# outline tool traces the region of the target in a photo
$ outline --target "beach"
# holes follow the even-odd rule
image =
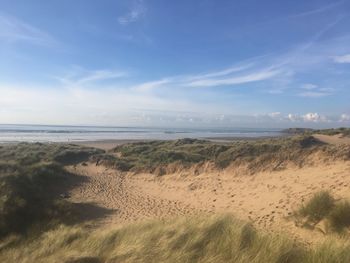
[[[196,227],[203,226],[203,230],[195,230],[192,234],[214,228],[221,233],[227,227],[233,227],[231,234],[219,235],[219,239],[229,236],[248,225],[256,240],[272,247],[271,259],[277,257],[284,246],[297,247],[309,253],[329,253],[321,246],[334,239],[335,251],[347,245],[346,241],[336,236],[325,219],[314,221],[300,215],[299,211],[318,193],[328,192],[337,204],[350,199],[349,191],[350,183],[350,143],[347,136],[341,134],[327,135],[328,131],[321,134],[291,135],[272,137],[223,137],[207,140],[188,138],[173,140],[109,140],[39,143],[5,143],[0,146],[1,163],[0,168],[5,174],[12,170],[19,174],[16,178],[24,178],[32,173],[39,174],[26,184],[33,184],[32,195],[46,196],[38,209],[35,201],[32,210],[53,209],[59,211],[54,217],[69,236],[81,230],[88,239],[91,232],[101,238],[106,232],[138,230],[133,234],[152,235],[159,233],[159,240],[163,240],[163,232],[157,232],[163,224],[170,227],[172,222],[179,222],[174,233],[179,233],[175,240],[182,240],[181,231],[192,231],[192,221]],[[39,242],[47,243],[47,235],[61,236],[60,229],[54,226],[41,238],[37,238],[29,255],[40,263],[43,258],[38,251]],[[62,251],[55,244],[53,252],[47,253],[54,261]],[[117,246],[114,240],[98,241],[100,245],[111,242],[109,246]],[[13,257],[6,249],[0,256],[7,259]],[[126,240],[122,247],[128,250],[134,248]],[[166,251],[173,241],[162,241]],[[81,251],[79,246],[70,252],[75,255]],[[14,184],[18,192],[21,193],[22,184]],[[130,256],[133,260],[138,252],[134,251]],[[74,219],[74,225],[63,223]],[[45,190],[37,192],[43,183]],[[144,233],[146,228],[156,232]],[[127,233],[121,240],[131,238]],[[147,228],[147,224],[154,224],[154,228]],[[14,207],[21,212],[22,205]],[[78,237],[79,244],[86,242]],[[240,233],[235,239],[243,239]],[[149,244],[142,242],[140,248]],[[210,238],[206,237],[207,242],[211,243]]]

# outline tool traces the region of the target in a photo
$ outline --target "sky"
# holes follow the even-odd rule
[[[212,127],[331,127],[350,126],[350,0],[308,0],[281,1],[277,0],[182,0],[172,1],[150,0],[54,0],[50,1],[32,0],[0,0],[0,124],[44,124],[77,125]]]

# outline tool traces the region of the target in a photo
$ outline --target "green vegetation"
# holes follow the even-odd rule
[[[344,230],[344,228],[349,227],[350,225],[350,203],[347,201],[343,201],[339,203],[334,207],[329,215],[328,219],[330,223],[330,225],[336,232],[340,232]]]
[[[301,216],[308,217],[308,219],[312,221],[317,223],[329,214],[334,206],[334,199],[329,192],[325,191],[321,191],[321,192],[316,193],[307,203],[300,208],[299,212]]]
[[[329,192],[325,191],[322,191],[315,194],[306,204],[301,207],[297,213],[297,217],[298,216],[306,217],[308,221],[310,221],[315,224],[316,224],[322,220],[325,219],[329,228],[334,231],[339,233],[343,231],[345,228],[350,227],[350,204],[348,201],[344,201],[336,202],[333,196]]]
[[[21,143],[14,145],[4,145],[0,147],[0,236],[15,232],[24,233],[30,227],[40,222],[40,227],[44,228],[56,222],[71,222],[73,218],[72,213],[71,204],[59,197],[62,192],[72,187],[72,183],[67,183],[68,180],[78,179],[78,176],[70,174],[63,169],[63,165],[86,160],[92,155],[101,152],[94,149],[88,148],[83,148],[71,145],[46,144],[34,143],[36,144]]]
[[[345,137],[349,137],[350,135],[350,128],[342,127],[341,128],[323,129],[319,129],[299,128],[291,128],[283,130],[282,132],[288,134],[309,135],[315,134],[332,135],[336,135],[340,134]]]
[[[200,165],[206,162],[212,162],[216,168],[221,169],[225,168],[231,165],[247,165],[247,169],[252,173],[259,171],[271,171],[285,168],[288,164],[292,164],[301,167],[307,163],[310,155],[319,151],[328,159],[349,158],[349,147],[346,149],[324,144],[311,136],[298,136],[294,137],[271,139],[266,139],[250,141],[238,141],[230,143],[216,143],[208,141],[189,139],[185,139],[174,141],[158,141],[131,143],[118,146],[108,154],[98,156],[94,156],[95,160],[123,171],[133,171],[137,172],[141,171],[162,174],[193,166],[195,163]]]
[[[314,153],[321,153],[328,158],[349,158],[349,148],[338,148],[321,143],[310,136],[297,137],[251,141],[241,141],[228,144],[222,144],[199,140],[187,139],[172,141],[160,141],[128,144],[119,146],[109,153],[99,150],[72,145],[29,143],[0,146],[0,262],[45,262],[84,263],[141,262],[236,262],[315,263],[350,262],[350,244],[346,241],[330,241],[319,247],[307,248],[279,235],[273,234],[262,234],[256,231],[252,225],[244,223],[229,216],[201,216],[194,218],[179,218],[171,220],[140,223],[106,229],[97,228],[93,230],[75,219],[78,208],[60,196],[83,179],[64,170],[64,166],[89,161],[107,164],[124,171],[147,171],[163,173],[160,168],[168,169],[171,165],[185,167],[210,161],[219,169],[232,165],[246,164],[251,171],[282,169],[288,162],[301,166],[307,162],[307,157]],[[316,223],[324,218],[329,224],[330,228],[338,232],[350,226],[350,204],[346,201],[338,202],[327,192],[319,192],[302,207],[299,214]]]
[[[317,134],[332,135],[336,135],[340,134],[345,137],[349,137],[350,135],[350,128],[341,127],[343,128],[328,129],[316,130],[312,133]]]
[[[348,243],[336,244],[334,241],[313,249],[308,249],[281,236],[260,234],[250,226],[229,216],[195,217],[194,218],[160,221],[152,221],[144,223],[137,223],[113,228],[92,230],[84,227],[61,226],[49,231],[36,239],[12,236],[0,242],[0,262],[35,262],[40,263],[63,262],[67,263],[78,262],[98,262],[102,263],[123,262],[191,262],[278,263],[331,263],[350,262],[350,248]]]

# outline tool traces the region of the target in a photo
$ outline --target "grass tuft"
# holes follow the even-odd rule
[[[239,245],[240,249],[246,249],[252,246],[253,243],[256,237],[256,233],[255,230],[251,224],[248,224],[244,225],[241,231],[240,239],[240,243]]]
[[[299,213],[301,216],[308,217],[309,220],[316,223],[323,219],[323,218],[329,214],[334,206],[335,199],[334,201],[334,199],[328,191],[321,191],[317,193],[308,201],[308,202],[299,209]]]
[[[281,253],[278,258],[277,257],[276,263],[299,263],[304,261],[306,257],[306,251],[302,248],[300,247],[294,246],[289,248],[284,251],[281,251]]]
[[[332,210],[328,217],[328,220],[331,228],[337,232],[341,232],[343,229],[350,226],[350,203],[347,201],[343,201],[339,203],[332,209]]]
[[[344,228],[350,227],[350,205],[349,201],[337,201],[331,196],[329,192],[325,191],[322,191],[315,194],[305,205],[301,207],[297,214],[307,218],[307,219],[315,224],[324,219],[326,220],[327,228],[339,233],[343,232]],[[304,224],[304,226],[309,226],[308,224]]]
[[[159,220],[141,223],[135,223],[127,225],[110,227],[105,229],[98,228],[93,230],[89,227],[77,226],[61,226],[35,238],[28,238],[22,237],[16,242],[11,245],[4,246],[8,240],[0,240],[0,262],[19,262],[54,263],[63,262],[67,263],[156,262],[192,262],[263,263],[332,263],[349,262],[350,256],[349,243],[338,244],[334,242],[329,242],[319,247],[309,249],[295,243],[283,237],[272,234],[264,234],[254,231],[251,226],[230,216],[199,216],[195,218],[179,218],[165,221]]]

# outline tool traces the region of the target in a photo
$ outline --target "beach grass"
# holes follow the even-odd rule
[[[0,146],[0,236],[6,235],[12,233],[24,233],[31,227],[39,223],[42,227],[49,226],[54,222],[73,222],[73,210],[69,202],[59,197],[59,190],[66,189],[74,186],[66,184],[68,180],[78,179],[78,176],[68,173],[63,166],[67,164],[77,163],[88,159],[91,155],[101,153],[99,150],[69,145],[29,143],[14,144]]]
[[[257,231],[251,226],[229,215],[220,216],[201,216],[189,218],[179,218],[162,221],[157,220],[92,230],[83,226],[60,226],[45,233],[35,238],[28,238],[17,236],[12,236],[0,242],[0,262],[43,262],[47,263],[56,262],[65,263],[82,262],[205,262],[268,263],[272,262],[279,263],[337,263],[350,261],[350,248],[348,242],[338,243],[329,241],[319,247],[307,248],[300,244],[293,242],[282,235],[272,234],[264,234]]]
[[[346,228],[350,226],[350,205],[349,201],[343,200],[335,205],[335,206],[330,213],[328,217],[329,222],[332,229],[337,232],[341,232]]]
[[[321,191],[314,194],[312,198],[306,202],[306,204],[302,205],[296,213],[297,216],[306,217],[308,221],[313,223],[314,225],[321,221],[321,220],[325,220],[327,227],[334,232],[340,233],[344,233],[344,231],[350,227],[350,202],[346,200],[337,200],[327,191]]]
[[[123,171],[142,169],[149,171],[172,164],[180,164],[184,167],[211,161],[219,170],[231,165],[248,164],[253,171],[276,168],[282,161],[292,162],[297,165],[303,165],[307,156],[313,153],[321,153],[330,158],[347,158],[348,149],[326,145],[309,136],[298,137],[252,141],[244,141],[224,144],[192,139],[146,142],[121,145],[107,153],[101,150],[73,145],[26,143],[0,146],[0,262],[62,262],[66,263],[99,262],[256,262],[296,263],[350,262],[350,245],[348,241],[327,239],[324,244],[314,247],[307,247],[277,233],[266,233],[258,231],[250,224],[236,219],[230,215],[225,215],[169,218],[164,220],[154,220],[104,228],[92,228],[81,221],[75,219],[75,209],[70,202],[59,196],[62,191],[74,186],[71,180],[79,180],[79,176],[67,172],[63,166],[79,164],[86,162],[108,162]],[[339,232],[350,225],[350,206],[348,202],[338,202],[327,192],[320,192],[310,199],[298,213],[315,221],[327,219],[332,229]]]
[[[174,168],[185,169],[197,164],[201,165],[207,162],[211,163],[218,169],[224,169],[231,166],[247,165],[247,170],[252,173],[260,171],[270,171],[283,169],[288,165],[293,165],[298,167],[302,167],[308,162],[309,158],[313,153],[320,152],[327,160],[349,159],[348,151],[350,146],[343,146],[343,148],[325,144],[319,141],[312,136],[297,136],[293,137],[289,137],[248,141],[237,141],[230,143],[218,143],[207,141],[192,139],[185,139],[173,141],[161,141],[141,142],[125,144],[118,146],[108,153],[94,157],[99,161],[107,165],[123,171],[145,172],[158,173],[161,171],[171,171],[170,167]]]
[[[329,214],[332,210],[335,204],[335,201],[332,195],[327,191],[322,191],[315,193],[313,197],[304,205],[302,205],[298,212],[301,216],[308,217],[308,219],[312,221],[317,223],[318,222],[324,218],[329,215]]]

